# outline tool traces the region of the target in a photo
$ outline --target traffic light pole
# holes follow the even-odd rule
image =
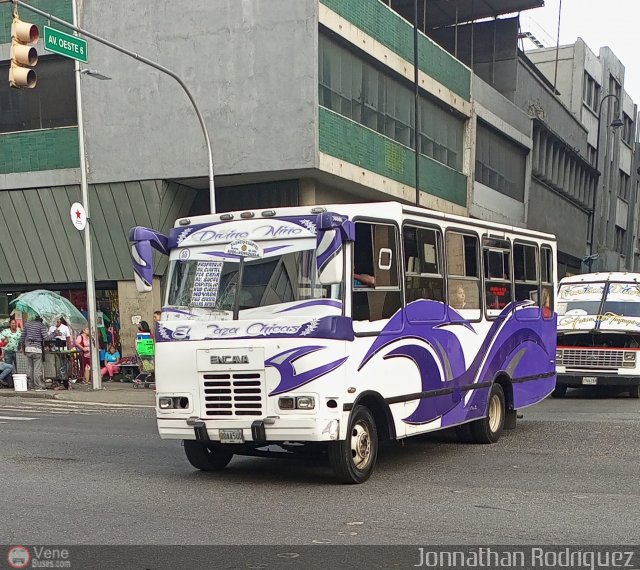
[[[84,230],[85,246],[86,270],[87,305],[87,316],[90,333],[90,343],[91,347],[90,354],[91,378],[93,390],[100,390],[102,382],[99,361],[99,348],[97,322],[97,311],[91,237],[91,222],[84,136],[84,129],[81,85],[80,62],[75,60],[75,73],[79,150],[80,160],[80,172],[82,200],[86,213],[86,225]],[[72,0],[73,20],[75,26],[77,22],[77,5],[76,0]]]
[[[214,175],[212,145],[204,119],[197,105],[193,96],[182,79],[173,71],[155,62],[121,46],[85,30],[77,26],[75,21],[71,24],[51,14],[29,5],[21,0],[9,0],[14,6],[21,6],[30,11],[43,16],[48,19],[111,48],[151,67],[171,77],[178,82],[188,97],[192,105],[200,123],[206,143],[208,155],[209,189],[211,214],[216,212]],[[79,72],[75,72],[77,78]],[[79,103],[77,107],[82,107]]]

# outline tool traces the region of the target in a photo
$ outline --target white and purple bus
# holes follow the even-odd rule
[[[325,450],[336,477],[347,483],[361,483],[372,474],[380,440],[396,440],[454,426],[462,440],[483,443],[496,443],[504,429],[514,429],[518,410],[543,400],[555,388],[556,318],[554,310],[556,246],[554,236],[390,202],[272,209],[208,215],[178,220],[168,237],[142,226],[131,229],[132,257],[139,291],[152,290],[154,249],[170,257],[161,320],[157,327],[156,367],[157,421],[161,438],[183,440],[188,461],[199,470],[223,469],[234,455],[292,454]]]

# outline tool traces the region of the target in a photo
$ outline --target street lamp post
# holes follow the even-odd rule
[[[596,198],[599,185],[600,176],[599,165],[599,155],[601,124],[601,116],[604,101],[612,97],[616,99],[616,116],[609,126],[615,129],[622,127],[624,124],[619,117],[619,111],[621,107],[619,97],[614,94],[608,94],[602,98],[599,105],[597,127],[596,154],[595,171],[596,169],[596,182],[593,191],[592,200],[591,219],[589,241],[589,255],[584,260],[588,266],[588,271],[591,272],[593,262],[597,257],[597,251],[594,255],[594,234],[595,220]]]

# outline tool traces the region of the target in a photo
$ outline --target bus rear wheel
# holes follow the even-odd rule
[[[357,484],[365,482],[371,475],[374,469],[377,457],[378,447],[378,435],[374,419],[369,409],[363,406],[357,405],[353,410],[350,417],[346,440],[333,442],[329,445],[328,452],[330,464],[337,479],[344,483],[351,484]]]
[[[499,439],[502,433],[504,427],[506,407],[504,393],[502,388],[499,384],[493,383],[489,397],[486,417],[470,423],[469,428],[472,439],[475,443],[488,444],[496,443]]]
[[[184,440],[184,447],[186,456],[191,465],[197,469],[204,471],[218,471],[224,469],[232,459],[234,454],[224,449],[219,445],[213,444],[206,445],[198,441],[190,440]]]

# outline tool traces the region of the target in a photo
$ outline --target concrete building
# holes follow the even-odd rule
[[[527,52],[528,56],[551,83],[557,77],[557,89],[561,100],[586,129],[588,136],[587,158],[600,172],[595,198],[595,225],[593,229],[594,242],[585,253],[592,252],[598,256],[593,262],[593,270],[638,270],[638,202],[636,190],[637,166],[634,155],[636,128],[637,106],[624,89],[625,67],[608,47],[602,47],[596,56],[581,38],[574,44],[560,47],[556,54],[556,49],[539,49]],[[616,128],[616,119],[622,120],[620,128]]]

